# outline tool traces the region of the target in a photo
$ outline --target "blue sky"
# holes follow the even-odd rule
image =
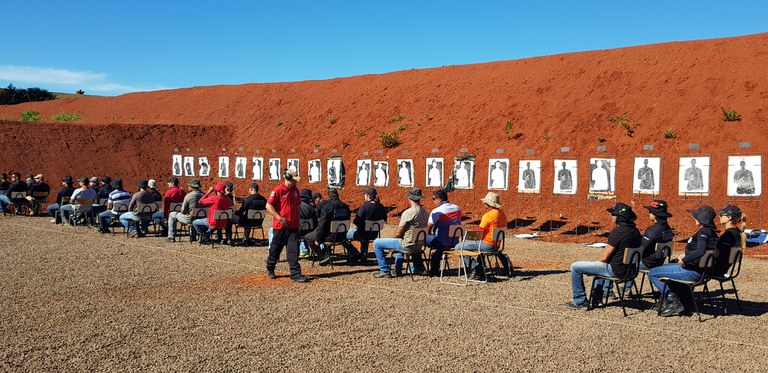
[[[114,95],[129,92],[210,85],[313,80],[412,69],[505,60],[578,51],[604,49],[663,42],[746,35],[768,31],[768,1],[546,1],[532,2],[496,1],[320,1],[62,1],[6,1],[2,6],[4,33],[0,58],[0,86],[37,87],[69,93],[81,88],[89,94]]]

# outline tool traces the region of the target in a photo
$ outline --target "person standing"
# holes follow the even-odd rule
[[[273,239],[270,245],[268,257],[266,263],[267,275],[269,279],[276,279],[275,267],[284,246],[286,247],[286,253],[292,282],[309,282],[308,278],[302,275],[298,257],[299,219],[299,207],[301,203],[299,190],[296,186],[300,178],[294,171],[285,170],[283,183],[274,188],[267,201],[266,209],[273,217]]]

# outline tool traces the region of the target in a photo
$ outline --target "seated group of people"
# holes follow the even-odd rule
[[[675,235],[667,220],[673,215],[668,212],[668,203],[662,200],[653,200],[649,206],[644,206],[649,212],[650,219],[653,224],[641,235],[635,223],[637,216],[629,205],[619,203],[608,209],[615,225],[609,235],[607,245],[596,262],[579,261],[571,264],[572,301],[565,303],[567,307],[577,309],[600,305],[603,295],[612,289],[611,282],[597,279],[592,283],[593,304],[589,306],[583,279],[583,275],[623,278],[628,272],[628,266],[624,264],[624,252],[629,248],[641,247],[641,256],[640,269],[647,270],[651,282],[660,293],[656,306],[664,305],[659,314],[664,317],[681,315],[687,310],[680,297],[688,292],[681,293],[674,283],[663,284],[662,278],[692,281],[701,280],[704,269],[699,266],[700,260],[707,250],[716,250],[713,275],[720,276],[726,273],[730,267],[729,261],[731,249],[738,244],[745,247],[745,238],[742,233],[746,226],[746,217],[737,206],[729,205],[718,211],[709,206],[704,205],[694,210],[689,210],[700,229],[688,240],[684,253],[667,263],[665,257],[657,244],[672,242]],[[719,221],[725,230],[719,238],[716,230],[715,219],[719,213]],[[625,286],[632,286],[631,282]]]
[[[0,175],[0,213],[5,212],[6,206],[13,204],[15,208],[13,213],[20,214],[25,206],[29,211],[29,215],[33,215],[40,214],[41,205],[46,201],[50,191],[50,187],[44,180],[44,176],[40,174],[35,175],[27,174],[25,180],[21,180],[21,173],[15,172],[9,176],[6,172]],[[13,197],[20,194],[23,197],[17,198]]]

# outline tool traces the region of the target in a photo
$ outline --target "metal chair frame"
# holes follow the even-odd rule
[[[687,285],[697,314],[700,322],[703,322],[699,309],[699,305],[694,293],[695,287],[703,286],[703,293],[700,298],[706,296],[710,304],[714,306],[710,292],[707,285],[708,282],[711,278],[715,257],[715,250],[707,250],[704,255],[700,258],[699,264],[699,268],[703,269],[701,278],[697,281],[688,281],[673,279],[662,277],[660,281],[664,282],[664,287],[661,291],[662,296],[660,302],[661,302],[657,313],[660,315],[666,301],[666,296],[663,296],[668,288],[668,282],[674,282]],[[717,314],[713,315],[716,319]]]
[[[639,271],[639,266],[642,255],[641,247],[634,248],[626,248],[624,252],[623,263],[628,266],[627,271],[623,277],[600,276],[594,275],[592,284],[587,302],[587,310],[593,309],[593,298],[595,287],[595,280],[600,279],[611,282],[610,288],[603,296],[603,304],[608,305],[608,297],[615,285],[619,296],[619,302],[622,308],[623,314],[626,318],[627,314],[624,302],[627,289],[628,287],[630,297],[634,287],[630,286],[621,286],[635,279]],[[639,309],[642,309],[642,305],[638,296],[636,299]]]

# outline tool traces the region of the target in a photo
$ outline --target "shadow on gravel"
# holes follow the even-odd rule
[[[569,270],[527,270],[515,268],[514,277],[519,279],[519,281],[527,281],[539,276],[553,275],[558,274],[569,273]]]

